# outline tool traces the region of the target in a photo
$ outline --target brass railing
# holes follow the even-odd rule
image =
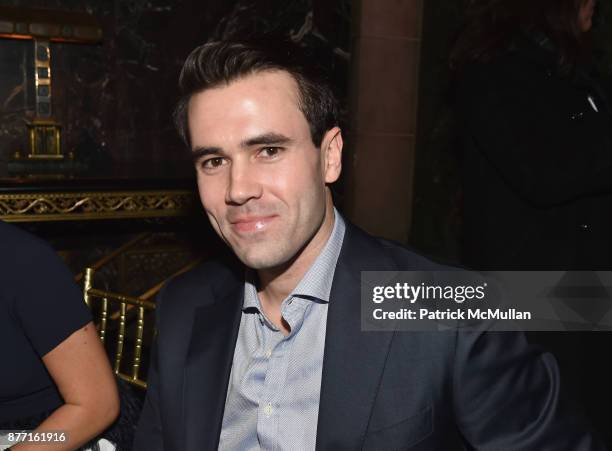
[[[140,377],[145,322],[145,314],[147,310],[152,311],[156,308],[155,302],[150,301],[170,279],[192,268],[199,263],[201,259],[197,259],[186,265],[176,272],[137,297],[129,296],[104,290],[93,288],[93,281],[95,269],[90,267],[85,269],[84,276],[84,301],[93,312],[93,299],[100,299],[99,316],[95,321],[101,341],[106,344],[108,336],[108,321],[118,321],[117,336],[114,353],[111,357],[113,364],[113,370],[116,375],[127,382],[142,388],[146,389],[147,385],[146,381]],[[121,372],[121,365],[124,354],[128,314],[136,308],[136,328],[131,369],[129,373]],[[109,303],[118,303],[120,308],[109,311]]]
[[[155,303],[141,298],[128,296],[103,290],[96,289],[92,287],[94,272],[93,268],[86,268],[84,280],[84,301],[92,309],[92,301],[95,297],[101,300],[99,320],[96,321],[99,335],[104,344],[107,340],[109,313],[109,303],[119,303],[117,338],[113,362],[113,371],[120,378],[134,385],[146,389],[147,385],[146,381],[140,378],[140,368],[141,364],[144,330],[145,310],[153,311],[156,307]],[[126,324],[128,308],[136,308],[136,329],[131,370],[128,374],[121,371],[121,363],[123,358],[126,333]]]

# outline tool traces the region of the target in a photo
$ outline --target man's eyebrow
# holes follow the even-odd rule
[[[293,141],[284,135],[277,133],[270,132],[255,136],[242,141],[240,145],[242,148],[246,148],[259,145],[278,145],[291,143]],[[209,155],[224,155],[224,151],[219,147],[210,146],[212,147],[197,147],[192,150],[192,157],[193,161],[197,161],[202,158]]]
[[[217,147],[197,147],[192,150],[192,157],[193,161],[197,161],[202,158],[209,155],[218,155],[223,153],[222,149]]]
[[[241,142],[241,146],[242,148],[260,145],[273,145],[286,144],[291,142],[291,139],[281,134],[275,133],[267,133],[249,138]]]

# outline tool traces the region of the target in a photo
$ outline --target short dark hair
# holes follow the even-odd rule
[[[230,83],[238,79],[258,72],[279,70],[288,72],[298,84],[298,106],[308,122],[313,143],[319,147],[326,131],[338,125],[338,105],[323,70],[307,58],[305,50],[293,43],[286,41],[260,39],[248,41],[221,41],[209,42],[194,49],[187,58],[180,73],[179,82],[180,99],[174,111],[174,121],[178,132],[183,141],[190,147],[187,112],[190,98],[194,95],[207,89]]]

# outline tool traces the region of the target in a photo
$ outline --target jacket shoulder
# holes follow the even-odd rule
[[[380,238],[379,237],[379,242],[389,255],[401,268],[409,266],[412,269],[418,270],[441,271],[455,269],[450,266],[434,260],[426,256],[419,253],[415,250],[407,246],[402,245],[396,242]]]
[[[173,278],[162,288],[157,300],[158,320],[174,322],[172,318],[183,320],[192,315],[194,310],[201,306],[212,303],[223,297],[223,293],[243,282],[244,269],[240,265],[230,261],[222,260],[209,260],[199,264],[195,267]]]
[[[440,271],[454,269],[448,265],[441,263],[421,254],[412,248],[391,240],[371,235],[353,224],[349,224],[347,228],[347,235],[349,243],[345,260],[348,260],[355,264],[359,263],[360,270],[399,270]]]

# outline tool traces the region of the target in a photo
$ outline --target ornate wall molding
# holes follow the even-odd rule
[[[68,192],[9,194],[0,194],[0,220],[11,222],[57,221],[76,220],[117,219],[132,218],[149,218],[179,216],[183,216],[189,213],[196,203],[196,197],[193,192],[186,190],[150,190],[152,191],[94,192]]]

